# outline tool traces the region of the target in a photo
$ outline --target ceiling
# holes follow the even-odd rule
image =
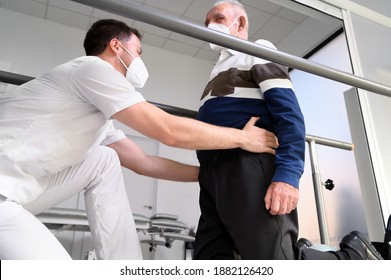
[[[250,23],[249,40],[266,39],[275,44],[279,50],[298,56],[304,57],[325,40],[341,28],[342,24],[339,20],[300,5],[293,1],[287,0],[241,0],[240,2],[244,5],[248,14]],[[80,29],[87,30],[92,23],[99,19],[108,18],[114,18],[122,20],[143,33],[142,43],[201,59],[212,60],[216,59],[216,54],[211,51],[207,42],[192,38],[147,24],[118,16],[68,0],[0,0],[0,7]],[[169,13],[202,26],[207,12],[216,0],[126,0],[153,8],[160,12]]]

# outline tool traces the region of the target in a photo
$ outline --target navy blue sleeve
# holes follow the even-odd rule
[[[276,171],[272,181],[275,182],[285,182],[299,189],[299,182],[304,170],[305,144],[305,127],[303,115],[294,92],[291,88],[279,88],[273,87],[264,92],[264,101],[265,99],[267,109],[273,120],[275,129],[274,133],[275,133],[279,141],[279,146],[276,151],[276,159],[275,163],[276,167]]]

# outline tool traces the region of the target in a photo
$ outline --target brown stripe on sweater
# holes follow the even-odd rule
[[[274,63],[268,63],[266,64],[257,64],[252,67],[251,70],[254,81],[258,84],[267,80],[274,79],[290,79],[287,70],[287,68],[281,65]]]
[[[257,64],[253,66],[250,70],[239,70],[236,68],[231,68],[226,71],[222,71],[207,84],[202,95],[201,100],[211,92],[211,96],[216,96],[220,97],[228,95],[234,93],[235,87],[250,88],[259,88],[259,83],[271,79],[290,79],[286,68],[278,64],[272,63],[268,63],[266,64]]]

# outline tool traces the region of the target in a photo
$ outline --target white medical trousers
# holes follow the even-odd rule
[[[35,215],[54,206],[84,189],[86,209],[94,247],[98,259],[142,259],[142,254],[133,217],[128,200],[119,159],[115,151],[109,147],[100,146],[94,151],[81,163],[65,169],[58,173],[51,176],[44,187],[45,191],[39,198],[24,206],[25,210],[12,201],[0,202],[0,210],[2,214],[0,218],[0,257],[15,259],[42,259],[69,258],[60,243],[56,245],[48,233],[52,235],[30,212]],[[13,246],[4,246],[3,241],[13,240]],[[13,218],[17,212],[23,217],[18,220]],[[30,238],[25,242],[21,239],[27,236]],[[7,210],[3,218],[3,209]],[[15,204],[11,206],[4,206],[8,204]],[[13,208],[20,208],[18,212]]]

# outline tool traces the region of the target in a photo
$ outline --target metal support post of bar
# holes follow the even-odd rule
[[[190,22],[171,14],[162,12],[149,7],[142,6],[138,3],[126,2],[118,0],[70,0],[72,1],[129,18],[198,39],[220,45],[251,55],[262,58],[313,74],[369,91],[375,93],[391,97],[391,88],[385,85],[345,72],[314,62],[263,46],[222,33],[204,27]]]
[[[326,214],[324,205],[324,201],[322,189],[322,184],[319,169],[316,148],[316,141],[313,139],[308,142],[309,144],[309,151],[311,162],[312,175],[317,212],[321,243],[324,244],[329,245],[329,238],[327,222]]]

